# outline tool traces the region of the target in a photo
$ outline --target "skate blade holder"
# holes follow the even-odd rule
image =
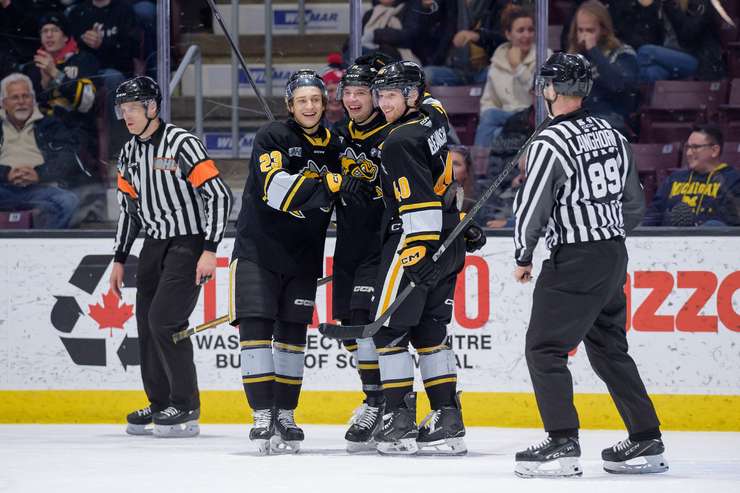
[[[466,455],[468,451],[465,442],[463,438],[449,438],[426,443],[418,443],[419,447],[418,455],[443,456],[459,456]]]
[[[275,435],[269,440],[270,448],[270,453],[275,454],[297,454],[300,450],[301,441],[285,441],[280,436]]]
[[[346,441],[346,449],[348,453],[353,454],[368,453],[372,452],[373,453],[377,452],[377,443],[372,439],[366,442],[356,442]]]
[[[151,423],[144,425],[129,424],[127,424],[126,433],[130,435],[137,436],[149,436],[153,435],[154,431],[154,427],[153,423]]]
[[[603,467],[605,471],[614,474],[645,474],[666,472],[669,468],[668,465],[662,454],[657,455],[637,457],[623,462],[616,462],[604,461]]]
[[[415,438],[404,438],[406,439],[401,439],[394,442],[378,442],[377,447],[378,452],[383,455],[414,455],[419,449],[418,445]]]
[[[526,461],[516,462],[515,473],[518,476],[524,478],[556,478],[581,477],[583,472],[578,457],[566,457],[544,462]]]
[[[270,439],[256,439],[251,441],[257,445],[257,453],[260,455],[270,455],[271,451]]]
[[[180,438],[193,437],[199,435],[199,425],[197,421],[190,421],[188,422],[172,425],[162,425],[154,424],[154,435],[161,438]]]

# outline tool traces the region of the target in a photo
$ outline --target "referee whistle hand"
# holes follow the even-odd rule
[[[529,282],[533,279],[532,274],[532,265],[527,266],[517,266],[513,274],[516,281],[523,284]]]
[[[124,264],[118,262],[114,262],[113,265],[109,281],[110,289],[120,300],[121,297],[121,287],[123,286],[124,272]]]
[[[205,283],[213,277],[216,269],[216,253],[209,251],[203,251],[198,261],[196,268],[195,284],[199,286]]]

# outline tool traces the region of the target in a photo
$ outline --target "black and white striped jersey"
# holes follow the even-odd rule
[[[115,248],[115,261],[124,262],[139,231],[143,229],[148,238],[165,239],[180,236],[201,234],[205,236],[204,250],[215,251],[225,232],[232,201],[231,191],[221,178],[214,162],[209,158],[203,145],[197,137],[181,128],[162,122],[156,132],[148,139],[144,141],[134,136],[123,147],[118,161],[117,194],[121,208],[116,235]]]
[[[517,194],[514,205],[516,220],[514,235],[516,260],[519,265],[529,265],[542,228],[546,228],[545,241],[549,249],[560,244],[596,241],[622,236],[639,224],[645,209],[644,196],[628,141],[605,120],[591,116],[584,109],[555,118],[532,142],[527,152],[527,178]]]

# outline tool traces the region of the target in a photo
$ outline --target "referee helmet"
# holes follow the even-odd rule
[[[550,56],[541,68],[535,82],[536,93],[541,96],[545,88],[551,83],[556,93],[560,95],[575,96],[584,98],[588,96],[593,86],[593,80],[590,62],[582,55],[559,52]]]
[[[141,102],[145,104],[148,101],[155,101],[158,113],[161,106],[162,97],[160,88],[156,81],[149,77],[145,76],[139,76],[125,81],[118,86],[115,93],[114,102],[117,117],[119,120],[123,118],[120,108],[121,104],[129,102]]]

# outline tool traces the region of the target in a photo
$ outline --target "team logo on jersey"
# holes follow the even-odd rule
[[[162,157],[155,157],[153,166],[155,170],[170,171],[175,171],[177,168],[177,162],[175,159]]]
[[[298,172],[307,178],[312,178],[316,179],[319,178],[328,172],[328,168],[324,165],[320,167],[317,163],[312,160],[308,160],[307,165]]]
[[[378,171],[378,166],[374,164],[371,160],[367,158],[364,152],[361,152],[358,156],[352,148],[347,148],[341,156],[342,174],[348,174],[356,178],[365,180],[371,182],[376,179]]]
[[[300,147],[292,147],[288,149],[289,153],[289,157],[301,157],[302,155],[302,148]]]

